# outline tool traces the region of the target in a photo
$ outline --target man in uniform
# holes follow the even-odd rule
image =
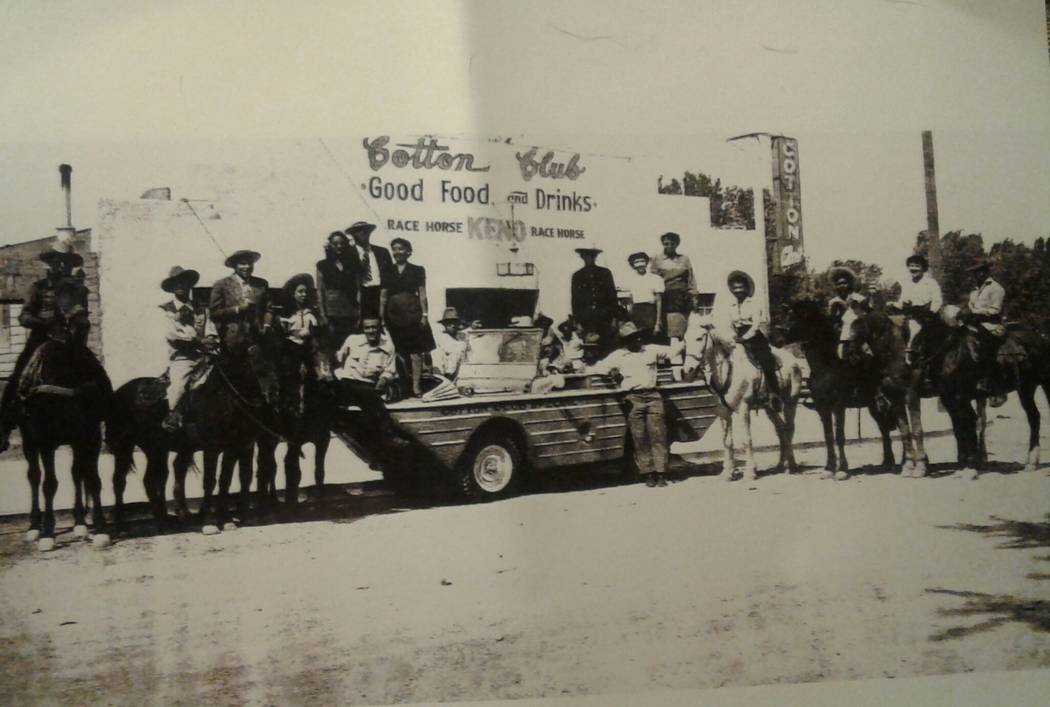
[[[53,248],[43,251],[38,258],[48,265],[47,276],[31,285],[19,317],[19,323],[29,331],[25,346],[20,354],[0,400],[0,452],[9,447],[9,436],[17,422],[17,392],[20,378],[33,353],[49,338],[63,335],[64,319],[57,300],[59,287],[71,285],[76,282],[72,277],[71,272],[83,264],[83,258],[74,252],[67,243],[57,242]],[[77,315],[82,324],[77,326],[74,336],[83,343],[87,337],[86,306],[86,291],[80,286],[77,290],[83,292],[81,308]]]
[[[169,412],[163,424],[166,431],[173,432],[182,427],[182,416],[176,407],[183,396],[190,373],[203,354],[204,342],[203,326],[199,325],[191,302],[190,293],[200,277],[197,271],[174,266],[169,275],[161,284],[161,289],[173,297],[159,306],[166,316],[167,324],[166,339],[170,347],[168,372],[169,382],[166,393]]]
[[[904,311],[907,316],[909,308],[925,309],[935,314],[939,312],[943,304],[940,286],[928,273],[929,265],[927,258],[919,254],[913,254],[906,259],[906,265],[910,274],[910,279],[901,283],[901,294],[898,301],[887,304],[889,308]],[[907,361],[914,366],[915,360],[915,351],[920,350],[922,343],[919,339],[922,330],[920,320],[908,315],[909,338],[906,350]]]
[[[728,319],[728,324],[736,339],[759,365],[764,375],[769,393],[769,405],[776,413],[782,409],[781,393],[777,371],[777,364],[767,337],[769,318],[760,302],[754,298],[755,287],[753,279],[745,272],[737,270],[730,273],[727,279],[727,285],[733,297],[723,309],[721,317],[723,325]]]
[[[574,273],[571,280],[571,311],[574,318],[582,326],[584,339],[590,334],[597,334],[607,350],[612,333],[611,329],[619,306],[614,280],[611,271],[596,264],[597,256],[603,251],[593,246],[575,249],[585,263],[583,267]]]
[[[225,352],[235,362],[245,366],[257,377],[258,371],[256,364],[259,337],[268,329],[271,317],[269,309],[268,284],[266,280],[253,276],[254,264],[262,257],[258,252],[247,250],[238,250],[226,259],[225,265],[233,269],[232,274],[215,282],[212,288],[209,306],[210,319],[215,323],[221,344]],[[261,395],[261,390],[244,391],[254,397]]]

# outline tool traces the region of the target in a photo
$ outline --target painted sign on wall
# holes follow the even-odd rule
[[[774,202],[772,235],[775,242],[771,249],[771,260],[769,264],[772,273],[778,273],[802,261],[804,254],[798,145],[796,139],[782,136],[772,137],[773,196]]]

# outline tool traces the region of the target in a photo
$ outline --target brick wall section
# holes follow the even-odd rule
[[[9,374],[8,358],[16,357],[24,342],[24,331],[17,319],[20,307],[31,284],[46,276],[47,266],[38,258],[41,252],[53,246],[58,236],[53,236],[0,247],[0,306],[6,306],[9,316],[0,319],[0,323],[6,330],[0,340],[8,342],[7,350],[0,351],[0,380],[5,380]],[[91,328],[88,345],[96,355],[102,358],[101,335],[102,315],[99,296],[99,254],[90,252],[91,230],[79,230],[72,240],[73,248],[84,257],[85,284],[89,292],[88,299]]]

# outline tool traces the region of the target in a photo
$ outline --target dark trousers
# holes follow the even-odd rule
[[[758,362],[765,377],[770,394],[780,397],[781,393],[777,373],[776,362],[768,340],[761,331],[757,331],[748,339],[743,340],[743,344],[748,353]]]
[[[380,287],[361,287],[361,314],[362,318],[376,318],[380,317]]]
[[[17,358],[14,368],[0,398],[0,428],[7,430],[13,428],[17,415],[17,395],[19,380],[29,360],[42,343],[47,340],[45,336],[38,335],[34,331],[29,337],[22,351]]]

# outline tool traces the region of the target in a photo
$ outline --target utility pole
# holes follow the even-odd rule
[[[933,142],[931,130],[924,130],[922,136],[927,215],[927,229],[926,233],[928,246],[927,258],[930,264],[930,273],[938,282],[942,281],[943,269],[943,259],[941,249],[936,188]]]

